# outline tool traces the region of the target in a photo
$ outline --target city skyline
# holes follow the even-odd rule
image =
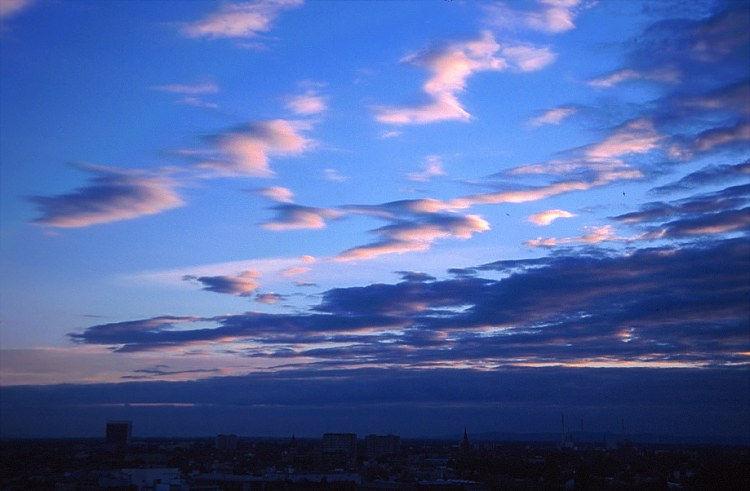
[[[100,434],[103,420],[130,420],[147,435],[233,434],[269,436],[347,431],[419,437],[443,435],[442,426],[487,432],[555,432],[561,413],[590,422],[591,431],[608,432],[626,417],[633,432],[750,441],[750,241],[750,3],[742,1],[664,2],[565,0],[518,2],[305,2],[301,0],[64,2],[5,0],[0,11],[0,247],[2,259],[0,290],[0,432],[4,436],[83,436]]]

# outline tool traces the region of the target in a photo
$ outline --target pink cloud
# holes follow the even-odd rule
[[[273,293],[263,293],[255,295],[255,301],[261,303],[270,305],[275,304],[282,300],[283,296],[279,294]]]
[[[201,284],[203,290],[239,296],[250,296],[260,285],[258,279],[262,276],[260,272],[252,270],[247,270],[234,275],[206,276],[185,275],[182,280],[189,281],[195,281]]]
[[[554,61],[557,56],[548,47],[536,47],[526,44],[516,45],[504,46],[501,50],[501,54],[507,61],[510,66],[522,72],[528,72],[540,70]]]
[[[607,241],[614,241],[629,240],[617,236],[611,224],[597,227],[586,227],[586,232],[584,235],[577,237],[553,238],[538,238],[527,241],[524,244],[530,247],[539,248],[553,248],[562,245],[587,244],[595,244]]]
[[[409,173],[407,176],[408,180],[419,182],[425,182],[429,180],[433,177],[445,175],[446,174],[442,166],[442,158],[437,155],[429,155],[425,158],[421,171]]]
[[[547,125],[557,125],[577,112],[577,108],[570,106],[562,106],[553,108],[546,111],[540,115],[530,120],[531,126],[536,127]]]
[[[308,129],[310,125],[300,122],[278,119],[255,122],[250,124],[243,128],[232,130],[218,136],[215,140],[215,148],[214,157],[199,164],[200,168],[209,169],[221,175],[244,175],[260,177],[269,177],[275,174],[269,166],[269,159],[274,156],[290,156],[302,154],[314,145],[313,141],[303,136],[302,131]]]
[[[523,10],[513,8],[501,2],[489,6],[487,10],[490,15],[489,22],[494,25],[501,27],[521,27],[553,34],[569,31],[575,28],[575,18],[578,10],[579,0],[538,0],[536,9]]]
[[[156,86],[152,87],[152,90],[187,95],[195,95],[214,94],[219,92],[219,88],[215,83],[209,82],[203,82],[205,83],[187,84],[172,84]]]
[[[546,226],[550,224],[557,219],[562,218],[570,218],[576,216],[576,215],[567,211],[558,209],[550,209],[532,215],[528,217],[528,221],[535,224],[539,226]]]
[[[182,31],[185,36],[193,38],[251,38],[270,30],[273,23],[280,13],[286,10],[300,6],[303,2],[299,0],[260,0],[255,2],[233,3],[225,4],[217,11],[200,20],[185,25]]]
[[[612,134],[600,142],[589,146],[585,151],[587,157],[593,159],[605,159],[614,158],[633,153],[638,154],[646,153],[658,147],[660,142],[663,138],[655,129],[651,121],[644,118],[629,121],[620,127]]]
[[[587,84],[596,88],[610,88],[628,81],[644,80],[665,83],[675,83],[679,82],[681,76],[680,72],[673,68],[669,67],[650,71],[642,71],[631,69],[621,69],[610,73],[603,76],[592,79]]]
[[[293,203],[294,194],[291,190],[285,187],[277,186],[258,189],[258,194],[274,201],[284,203]]]
[[[33,197],[32,201],[38,205],[42,215],[33,222],[49,226],[63,228],[78,228],[124,220],[155,214],[183,206],[184,202],[175,190],[177,183],[167,177],[98,166],[88,166],[83,168],[94,175],[88,184],[70,193],[48,197]]]
[[[676,143],[669,148],[669,152],[670,156],[680,159],[690,159],[697,153],[704,153],[728,145],[750,141],[750,123],[739,123],[734,126],[713,128],[702,132],[690,138],[686,139],[688,141]]]
[[[430,217],[419,217],[409,221],[405,220],[373,230],[382,239],[372,244],[360,246],[344,251],[335,258],[339,261],[365,260],[386,254],[401,254],[409,252],[419,252],[428,250],[436,240],[448,238],[468,239],[476,233],[484,232],[490,229],[490,224],[478,215],[438,215]]]
[[[326,99],[313,91],[309,91],[305,93],[287,98],[286,107],[296,114],[306,116],[322,113],[327,110],[327,106]]]
[[[29,7],[33,4],[35,0],[3,0],[0,4],[0,19],[6,19],[11,17],[17,15]]]
[[[457,42],[440,49],[435,49],[407,56],[401,61],[425,68],[432,74],[422,88],[432,101],[422,105],[407,107],[381,107],[376,109],[376,118],[379,122],[397,125],[427,123],[450,120],[468,120],[471,116],[462,106],[456,95],[464,90],[468,78],[477,72],[503,70],[506,66],[506,61],[494,55],[499,51],[500,47],[490,32],[484,32],[479,39],[462,42]]]
[[[293,204],[281,204],[276,206],[277,216],[272,220],[261,225],[264,229],[275,231],[283,231],[307,229],[321,229],[326,227],[326,220],[340,218],[343,214],[341,211],[333,209],[311,207]]]

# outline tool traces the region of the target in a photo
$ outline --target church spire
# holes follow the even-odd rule
[[[467,431],[467,428],[465,427],[462,441],[460,447],[462,451],[469,451],[470,449],[470,444]]]

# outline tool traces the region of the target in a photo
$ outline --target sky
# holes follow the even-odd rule
[[[108,417],[132,418],[136,435],[206,435],[229,431],[250,435],[315,435],[324,431],[397,432],[406,436],[444,435],[469,425],[473,431],[556,431],[561,411],[595,431],[611,431],[627,415],[631,431],[750,440],[750,36],[750,3],[742,1],[645,1],[543,0],[515,2],[110,1],[3,0],[0,9],[0,433],[4,436],[96,436]]]

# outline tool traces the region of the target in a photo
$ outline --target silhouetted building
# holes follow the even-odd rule
[[[323,456],[330,464],[344,466],[353,466],[356,461],[357,447],[357,436],[353,433],[325,433],[322,438],[322,452]]]
[[[237,449],[238,441],[238,436],[233,434],[219,434],[215,439],[215,449],[223,451],[233,451]]]
[[[132,431],[132,423],[129,421],[108,421],[106,425],[106,430],[105,437],[108,444],[118,445],[123,446],[128,444],[130,440]]]
[[[366,456],[369,458],[377,458],[382,456],[393,455],[397,454],[400,449],[400,437],[395,435],[376,435],[372,434],[365,437]]]
[[[460,446],[460,450],[463,452],[469,452],[471,449],[471,447],[467,432],[467,431],[466,427],[464,433]]]

